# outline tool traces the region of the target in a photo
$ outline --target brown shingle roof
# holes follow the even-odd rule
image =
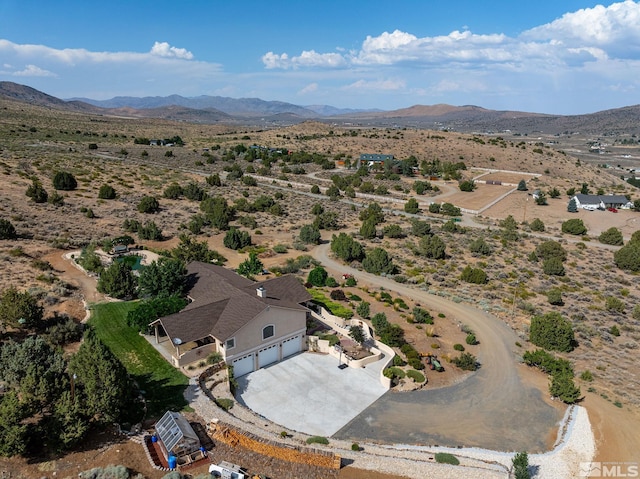
[[[259,314],[268,306],[305,310],[300,304],[312,298],[295,276],[288,275],[260,282],[253,282],[231,271],[219,266],[204,263],[194,262],[187,265],[189,295],[193,301],[181,312],[158,319],[151,324],[161,324],[171,339],[179,338],[183,342],[191,342],[211,335],[222,342],[231,337],[243,326]],[[266,297],[262,298],[257,295],[256,289],[262,286],[266,291]]]

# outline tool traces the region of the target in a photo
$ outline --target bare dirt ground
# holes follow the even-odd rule
[[[458,190],[456,193],[448,195],[445,201],[453,204],[461,208],[477,211],[514,188],[509,186],[495,185],[477,184],[476,189],[472,192],[463,192]],[[439,200],[436,196],[435,201]]]

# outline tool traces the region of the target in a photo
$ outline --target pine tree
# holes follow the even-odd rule
[[[578,210],[576,200],[575,198],[571,198],[570,202],[569,200],[568,209],[567,207],[568,212],[576,213]]]

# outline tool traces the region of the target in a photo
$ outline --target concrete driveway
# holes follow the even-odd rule
[[[289,429],[309,434],[330,437],[348,423],[387,391],[373,372],[380,369],[375,367],[379,362],[364,369],[346,368],[340,369],[336,358],[330,356],[313,353],[302,353],[283,361],[251,373],[238,379],[237,400],[248,408],[270,420]]]

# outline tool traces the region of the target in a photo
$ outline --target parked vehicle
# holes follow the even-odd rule
[[[248,476],[245,470],[243,470],[240,466],[226,462],[227,461],[223,461],[218,464],[212,464],[209,468],[209,472],[211,476],[215,478],[228,479],[248,479]]]
[[[607,207],[607,210],[613,213],[617,213],[618,211],[617,209],[613,207],[609,207],[608,209]]]

